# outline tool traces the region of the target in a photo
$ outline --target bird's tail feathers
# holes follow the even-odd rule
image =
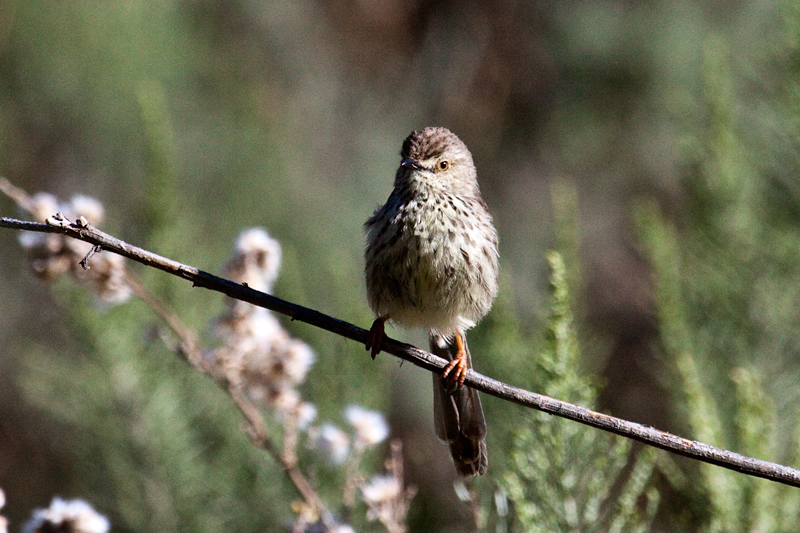
[[[437,437],[449,446],[458,473],[463,476],[483,475],[489,466],[485,442],[486,425],[480,398],[478,392],[467,386],[456,383],[450,379],[433,374],[434,424]],[[432,353],[449,361],[454,358],[458,350],[454,337],[448,338],[432,334],[429,339]],[[472,367],[470,353],[462,332],[463,346],[467,355],[467,366]]]

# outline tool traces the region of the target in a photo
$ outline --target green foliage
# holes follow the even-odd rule
[[[671,221],[650,203],[638,207],[638,228],[653,268],[662,342],[680,392],[676,396],[686,431],[698,440],[754,457],[797,466],[800,422],[797,409],[800,387],[800,314],[800,201],[797,127],[799,114],[797,72],[800,24],[796,2],[782,6],[783,27],[770,35],[768,54],[753,59],[754,50],[745,50],[729,36],[713,34],[705,39],[702,86],[698,101],[698,120],[687,126],[685,144],[689,171],[685,177],[683,207]],[[798,490],[706,465],[684,464],[695,483],[680,488],[690,499],[707,502],[694,508],[704,525],[693,529],[705,531],[788,531],[796,529],[800,511]]]
[[[168,106],[162,85],[154,82],[141,82],[138,88],[137,95],[141,113],[142,127],[145,139],[144,150],[146,174],[145,184],[146,188],[143,225],[148,229],[150,238],[146,244],[148,248],[163,250],[166,254],[171,248],[162,240],[170,234],[169,229],[177,222],[177,172],[175,158],[174,133],[169,120]]]
[[[656,290],[663,343],[677,370],[677,381],[682,387],[680,403],[684,420],[693,437],[703,442],[726,449],[731,449],[748,456],[770,460],[782,459],[793,465],[798,458],[796,440],[787,454],[787,438],[778,431],[776,408],[763,383],[762,373],[751,365],[731,368],[726,375],[700,371],[701,365],[710,366],[699,324],[690,322],[681,259],[677,244],[678,232],[661,218],[653,206],[640,208],[640,225],[656,274]],[[711,465],[693,462],[685,467],[699,472],[689,490],[698,492],[708,503],[704,513],[706,522],[700,531],[790,531],[800,518],[800,496],[795,488],[743,475]],[[734,393],[725,401],[712,392],[707,383],[716,381],[718,389],[729,387]],[[684,262],[694,259],[683,257]],[[717,383],[725,378],[726,384]]]
[[[800,352],[800,339],[795,333],[800,323],[796,310],[800,292],[800,218],[790,215],[800,207],[800,197],[785,187],[796,180],[796,168],[781,160],[779,150],[767,148],[777,142],[776,136],[794,135],[786,117],[776,122],[775,109],[786,110],[787,93],[752,95],[733,55],[734,49],[730,42],[716,35],[708,40],[704,63],[703,108],[705,119],[696,124],[687,140],[689,171],[685,178],[685,209],[679,213],[674,235],[667,234],[671,229],[652,229],[663,235],[644,235],[660,285],[670,284],[659,291],[672,294],[672,301],[660,296],[659,306],[674,309],[679,302],[683,319],[662,321],[662,327],[683,329],[678,342],[671,333],[678,333],[666,328],[662,337],[675,353],[691,347],[693,355],[701,356],[701,372],[716,374],[714,381],[727,382],[727,368],[755,363],[764,371],[769,384],[775,375],[797,375]],[[797,394],[780,400],[779,410],[795,402]],[[733,390],[729,383],[716,392]],[[681,349],[675,342],[688,343]]]
[[[511,459],[502,479],[502,485],[512,504],[522,531],[649,531],[660,497],[649,482],[655,465],[656,452],[648,449],[637,455],[632,452],[631,442],[578,424],[537,412],[527,411],[521,414],[510,455]],[[592,408],[596,400],[597,390],[586,377],[580,374],[578,342],[575,334],[565,267],[562,257],[553,251],[548,257],[552,271],[551,280],[553,295],[550,317],[546,331],[547,345],[538,362],[541,372],[545,373],[543,394]]]
[[[662,344],[675,373],[681,417],[687,432],[698,440],[753,457],[791,464],[797,463],[797,389],[800,384],[797,361],[800,354],[797,306],[800,295],[800,221],[786,214],[798,210],[798,196],[786,187],[791,171],[767,140],[787,126],[786,116],[776,121],[775,110],[787,111],[794,92],[755,97],[744,88],[729,41],[713,35],[705,48],[703,105],[706,117],[686,140],[692,162],[685,183],[687,209],[671,224],[653,204],[641,204],[636,211],[640,234],[653,268]],[[787,531],[795,529],[800,515],[800,498],[796,489],[695,462],[682,465],[691,472],[693,483],[679,488],[697,504],[692,529],[699,531]]]

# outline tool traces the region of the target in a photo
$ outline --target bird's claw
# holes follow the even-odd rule
[[[465,380],[468,368],[466,363],[465,356],[458,356],[449,362],[442,373],[442,377],[447,378],[459,384],[463,384]]]
[[[373,323],[370,329],[369,334],[365,343],[365,347],[367,351],[370,351],[372,359],[374,360],[381,350],[381,346],[385,333],[384,327],[385,319],[381,318],[377,318]]]

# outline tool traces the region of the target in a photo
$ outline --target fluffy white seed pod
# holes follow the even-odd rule
[[[352,405],[345,408],[344,413],[345,420],[354,428],[356,443],[364,447],[371,447],[385,440],[389,433],[389,428],[383,416],[378,411],[369,411],[358,405]]]
[[[86,502],[79,499],[67,501],[57,497],[51,503],[49,508],[36,510],[31,518],[22,528],[22,533],[40,533],[56,531],[68,533],[107,533],[109,529],[109,521],[103,516],[98,513]]]

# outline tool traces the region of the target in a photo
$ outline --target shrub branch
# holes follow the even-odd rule
[[[611,416],[506,384],[469,370],[464,383],[487,394],[553,415],[577,422],[677,454],[739,472],[800,488],[800,471],[789,467],[749,457],[684,438],[644,425]],[[74,222],[67,220],[61,213],[47,219],[46,223],[29,222],[0,216],[0,227],[29,231],[61,234],[93,244],[102,250],[118,254],[147,266],[156,268],[190,281],[196,286],[223,293],[228,296],[288,316],[292,319],[312,325],[360,343],[366,343],[369,331],[325,314],[255,290],[129,244],[99,230],[82,218]],[[414,346],[385,337],[380,349],[431,372],[440,373],[446,365],[446,361]],[[243,411],[249,422],[254,420]],[[257,423],[253,429],[259,434]]]

